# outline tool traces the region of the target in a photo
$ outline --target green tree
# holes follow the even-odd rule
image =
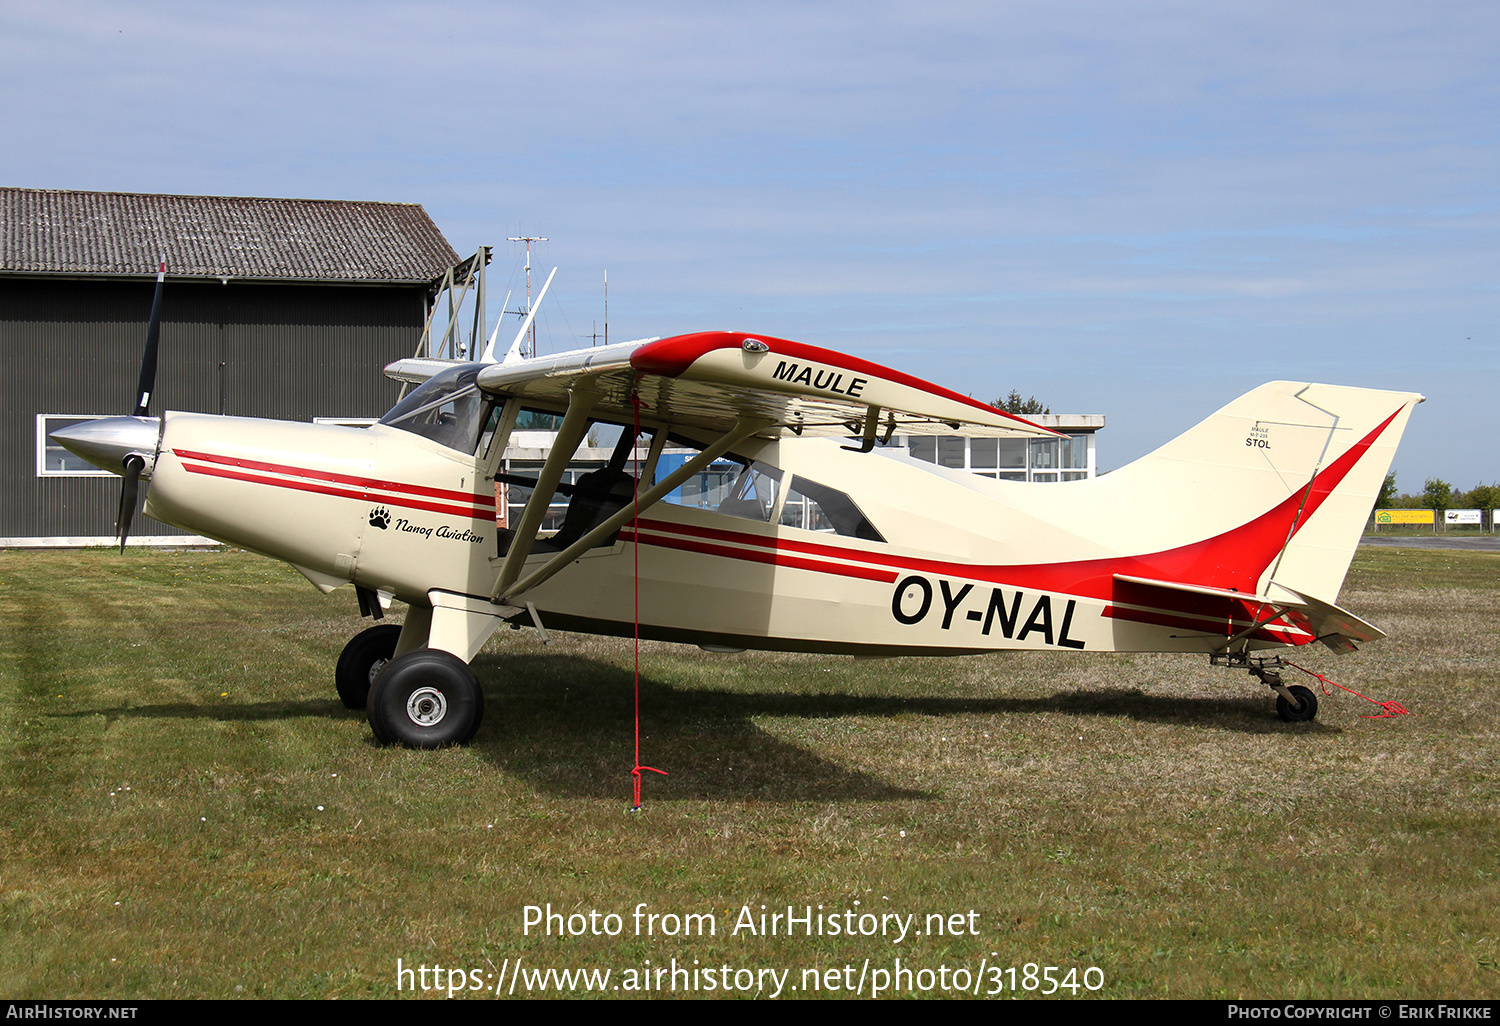
[[[1375,503],[1375,509],[1387,509],[1392,508],[1397,499],[1398,495],[1396,488],[1396,474],[1392,472],[1386,475],[1384,482]]]
[[[991,405],[997,408],[1013,414],[1027,415],[1050,414],[1050,408],[1046,406],[1034,396],[1023,399],[1018,391],[1013,389],[1008,396],[1002,399],[998,398],[992,401]]]
[[[1494,484],[1479,485],[1459,498],[1460,508],[1471,508],[1485,510],[1491,510],[1500,508],[1500,485]]]
[[[1423,507],[1441,511],[1453,507],[1453,489],[1450,484],[1440,479],[1427,479],[1425,483],[1422,498]]]

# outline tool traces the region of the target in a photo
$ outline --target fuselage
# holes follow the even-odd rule
[[[1002,649],[1078,651],[1212,651],[1238,623],[1252,627],[1254,611],[1190,596],[1166,610],[1157,598],[1135,603],[1114,575],[1139,571],[1149,558],[1111,545],[1108,529],[1098,528],[1103,481],[1036,485],[984,480],[881,454],[851,452],[832,439],[753,440],[734,455],[774,479],[756,501],[659,502],[607,543],[591,549],[523,597],[550,628],[629,634],[638,615],[644,637],[722,646],[863,654],[954,654]],[[171,413],[166,415],[145,513],[167,523],[288,562],[326,590],[348,581],[415,606],[427,606],[433,590],[488,599],[496,588],[506,536],[496,525],[496,488],[482,457],[385,424],[359,428]],[[1283,620],[1254,631],[1252,644],[1298,644],[1313,639],[1294,622]],[[523,575],[557,555],[544,547],[530,554]],[[649,484],[656,468],[627,466]],[[1185,519],[1178,544],[1197,541]],[[1245,582],[1251,595],[1261,567]]]

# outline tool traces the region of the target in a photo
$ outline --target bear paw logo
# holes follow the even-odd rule
[[[369,516],[369,524],[380,529],[384,530],[388,528],[391,518],[389,511],[383,507],[376,507],[371,510]]]

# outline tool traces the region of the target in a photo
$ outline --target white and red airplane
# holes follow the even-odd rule
[[[160,521],[292,564],[324,592],[352,583],[363,614],[377,618],[392,598],[408,605],[403,625],[370,627],[346,646],[334,676],[345,704],[365,708],[377,738],[423,748],[469,741],[483,718],[483,692],[468,664],[502,623],[630,636],[699,644],[712,650],[767,649],[869,656],[968,654],[999,650],[1209,653],[1212,663],[1243,668],[1273,688],[1283,720],[1311,720],[1318,706],[1312,690],[1282,683],[1280,650],[1319,642],[1338,652],[1384,634],[1335,604],[1356,545],[1418,394],[1280,381],[1257,388],[1158,450],[1101,478],[1048,485],[990,480],[882,450],[891,435],[1050,436],[1052,431],[909,375],[836,352],[762,335],[715,331],[502,362],[404,359],[386,368],[388,376],[417,385],[374,426],[359,428],[171,412],[147,416],[158,321],[154,308],[136,416],[88,422],[52,435],[75,453],[125,477],[119,528],[123,546],[140,478],[150,478],[144,513]],[[507,475],[500,460],[514,432],[541,419],[556,431],[536,479]],[[589,432],[619,436],[608,465],[567,486],[560,482]],[[522,515],[504,527],[497,516],[497,484],[532,489]],[[728,487],[681,500],[700,473],[733,465]],[[556,492],[570,496],[565,520],[553,533],[541,530]]]

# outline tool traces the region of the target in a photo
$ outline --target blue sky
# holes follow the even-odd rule
[[[541,320],[543,350],[577,346],[602,318],[602,274],[610,273],[610,340],[721,327],[765,333],[850,351],[987,400],[1015,388],[1062,411],[1107,414],[1099,450],[1106,469],[1128,462],[1261,381],[1291,377],[1425,392],[1395,464],[1405,491],[1436,475],[1462,488],[1500,479],[1500,318],[1500,6],[1482,3],[749,3],[745,4],[49,3],[9,0],[0,9],[0,74],[7,142],[0,153],[0,184],[29,187],[420,202],[461,253],[492,243],[491,289],[496,307],[521,264],[506,235],[547,235],[535,263],[562,266]]]

